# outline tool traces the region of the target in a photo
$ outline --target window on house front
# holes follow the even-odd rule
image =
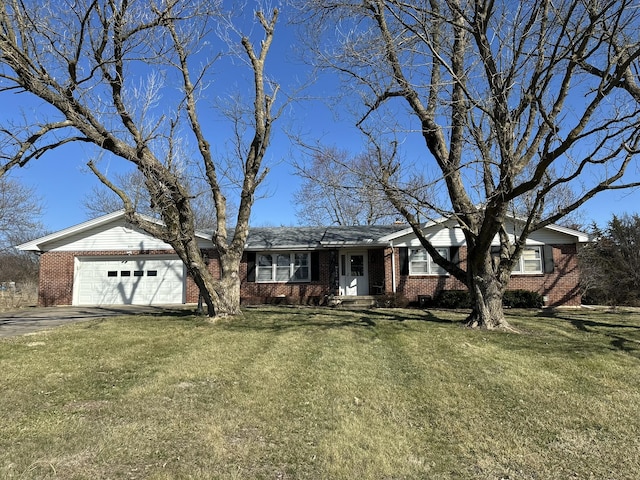
[[[445,269],[437,265],[425,249],[420,248],[409,249],[409,275],[446,275],[447,273]],[[438,253],[449,261],[449,248],[437,248]]]
[[[534,247],[528,247],[524,248],[518,262],[513,268],[512,273],[519,273],[530,274],[543,273],[543,269],[542,246],[536,246]]]
[[[303,282],[310,281],[310,254],[301,252],[284,252],[280,253],[262,253],[257,255],[256,262],[256,282]]]

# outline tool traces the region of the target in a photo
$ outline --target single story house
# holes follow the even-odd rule
[[[295,303],[322,303],[330,296],[355,297],[396,294],[413,303],[444,290],[464,290],[463,285],[435,264],[407,225],[251,228],[240,268],[242,303],[264,303],[283,298]],[[121,210],[19,245],[20,250],[40,253],[39,305],[177,304],[198,302],[198,290],[182,263],[169,245],[128,224]],[[530,234],[526,249],[512,275],[509,288],[530,290],[542,294],[548,306],[574,306],[580,304],[577,252],[580,244],[589,240],[585,233],[558,226],[550,226]],[[454,220],[425,223],[425,234],[446,258],[457,259],[464,265],[466,250],[464,236]],[[219,268],[209,234],[198,233],[200,248],[210,257],[209,267],[215,275]],[[518,224],[514,220],[507,228],[515,232]]]

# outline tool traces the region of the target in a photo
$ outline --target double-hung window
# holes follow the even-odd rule
[[[446,275],[447,273],[445,269],[437,265],[424,248],[411,248],[409,251],[409,275]],[[449,248],[437,248],[438,253],[449,261]]]
[[[512,273],[537,274],[543,273],[543,267],[542,246],[524,247],[518,262],[513,268]]]
[[[257,282],[305,282],[310,281],[310,254],[303,252],[281,252],[277,253],[261,253],[257,255],[256,262],[256,278]]]

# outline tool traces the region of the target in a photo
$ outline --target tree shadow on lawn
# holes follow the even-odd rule
[[[559,321],[570,325],[577,331],[590,334],[597,334],[607,338],[613,350],[625,352],[640,359],[640,315],[634,314],[637,318],[636,323],[621,323],[620,319],[624,318],[625,312],[601,312],[597,311],[581,312],[574,312],[550,309],[534,313],[529,311],[517,312],[508,312],[512,316],[527,318],[546,318]],[[616,317],[609,320],[603,316]],[[601,316],[600,320],[593,317]]]
[[[456,319],[448,319],[430,312],[418,310],[373,309],[351,310],[327,308],[283,307],[259,307],[245,310],[245,318],[240,321],[233,320],[225,324],[227,328],[238,329],[281,331],[299,328],[317,328],[323,330],[341,328],[364,328],[369,329],[378,326],[379,322],[394,322],[398,324],[404,324],[409,321],[440,323],[452,325],[460,322]]]

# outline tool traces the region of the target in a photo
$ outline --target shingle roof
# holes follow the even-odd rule
[[[406,225],[396,224],[397,225],[365,226],[353,226],[331,227],[326,228],[325,233],[321,241],[321,245],[363,245],[379,243],[380,238],[406,228]]]
[[[388,225],[384,226],[358,226],[326,227],[289,227],[255,228],[250,229],[245,248],[249,250],[274,249],[312,249],[333,246],[365,246],[379,243],[379,238],[406,228],[406,225]]]

